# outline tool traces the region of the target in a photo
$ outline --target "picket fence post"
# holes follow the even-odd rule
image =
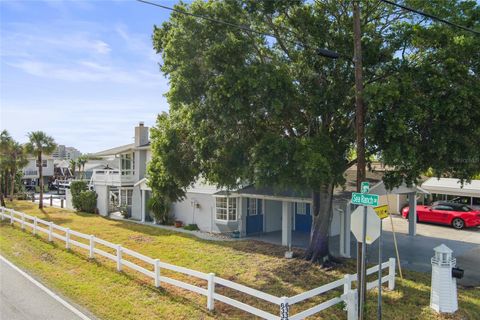
[[[394,290],[395,286],[395,258],[390,258],[389,261],[389,272],[388,289],[390,290]]]
[[[159,259],[155,259],[154,261],[154,265],[155,287],[160,287],[160,261]]]
[[[66,231],[65,239],[66,243],[66,249],[69,250],[70,248],[70,228],[67,228]]]
[[[94,235],[90,235],[89,244],[89,257],[90,259],[94,259],[94,243],[95,245],[94,239]]]
[[[25,224],[24,226],[25,222],[25,215],[22,211],[21,216],[21,221],[22,219],[21,224],[21,229],[24,230],[25,228]]]
[[[35,215],[33,223],[34,224],[33,229],[33,231],[32,229],[34,235],[38,234],[37,233],[37,218]]]
[[[49,224],[49,230],[48,241],[51,242],[53,241],[53,222],[50,221]]]
[[[283,296],[281,299],[282,301],[280,305],[280,319],[283,320],[288,320],[289,318],[289,308],[288,297]]]
[[[122,258],[122,249],[121,245],[117,245],[117,252],[116,256],[117,260],[117,271],[121,272],[120,271],[122,270],[122,266],[121,262]]]
[[[215,274],[213,273],[209,273],[208,276],[208,282],[207,301],[207,309],[211,311],[214,310],[214,302],[215,282]]]
[[[353,289],[343,295],[344,299],[345,303],[346,301],[347,320],[357,320],[358,318],[358,304],[357,289]]]

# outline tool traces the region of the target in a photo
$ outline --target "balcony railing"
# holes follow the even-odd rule
[[[24,170],[24,176],[38,176],[38,170]]]
[[[122,174],[121,170],[116,169],[110,170],[94,170],[91,180],[91,184],[99,183],[109,185],[119,185],[133,183],[135,182],[135,177],[133,173],[127,174]]]

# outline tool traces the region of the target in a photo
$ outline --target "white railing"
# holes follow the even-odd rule
[[[348,320],[357,319],[357,290],[352,288],[352,283],[357,282],[357,275],[346,274],[343,278],[305,292],[289,297],[278,297],[219,277],[212,273],[205,273],[163,262],[144,255],[137,252],[99,238],[93,235],[88,235],[57,225],[52,222],[11,209],[0,207],[2,221],[9,219],[11,224],[19,223],[23,231],[28,226],[34,235],[40,232],[47,234],[49,242],[55,239],[65,242],[66,249],[76,246],[87,251],[89,258],[93,259],[97,254],[115,262],[117,271],[122,271],[126,267],[141,273],[153,279],[155,287],[160,287],[164,283],[178,287],[206,296],[208,310],[213,310],[215,300],[222,302],[249,313],[265,319],[288,319],[293,320],[306,318],[339,303],[345,302]],[[223,286],[276,305],[280,308],[279,316],[224,295],[215,291],[215,285]],[[288,315],[291,306],[320,295],[343,286],[343,293],[339,295],[294,315]],[[206,281],[205,287],[201,287],[162,275],[162,269],[173,271]],[[395,259],[391,258],[386,262],[382,263],[381,268],[388,269],[388,273],[382,279],[382,283],[388,282],[388,289],[393,291],[395,284]],[[378,272],[379,265],[367,269],[367,276]],[[378,279],[367,283],[367,289],[378,287]],[[132,257],[143,262],[146,266],[141,266],[127,259],[128,257]],[[103,250],[97,247],[102,246],[108,249]]]
[[[131,183],[135,182],[135,177],[132,171],[128,171],[129,174],[121,174],[121,171],[117,169],[106,169],[100,170],[94,170],[94,171],[90,180],[90,183],[101,183],[111,185],[117,185],[123,183]]]

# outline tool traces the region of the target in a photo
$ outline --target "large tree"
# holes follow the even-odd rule
[[[43,169],[43,165],[42,161],[44,155],[48,155],[53,153],[57,145],[52,137],[47,135],[44,131],[35,131],[28,133],[29,142],[25,145],[27,152],[31,154],[36,157],[36,159],[39,175],[39,183],[40,191],[39,208],[42,209],[43,207],[43,196],[44,188]]]
[[[270,37],[176,12],[160,27],[154,29],[154,47],[162,56],[162,71],[170,80],[170,89],[167,95],[170,113],[159,115],[156,127],[152,129],[153,155],[149,170],[152,189],[174,201],[183,197],[186,188],[200,176],[217,185],[234,188],[243,183],[310,190],[313,202],[313,224],[310,244],[305,257],[313,261],[323,261],[328,255],[328,230],[331,222],[333,189],[344,182],[343,174],[349,165],[348,154],[354,143],[353,63],[350,58],[353,51],[351,1],[231,1],[196,1],[189,5],[179,4],[176,9],[229,22],[276,35]],[[362,19],[364,68],[367,102],[376,108],[375,113],[389,107],[389,91],[380,93],[383,89],[392,90],[394,79],[413,69],[421,68],[421,63],[405,57],[425,50],[415,42],[425,33],[438,32],[454,34],[435,24],[423,24],[404,12],[379,2],[364,1]],[[371,153],[380,153],[388,163],[396,164],[400,154],[394,152],[398,147],[389,142],[390,137],[379,132],[387,120],[376,115],[368,118],[369,137],[376,140],[368,143]],[[464,11],[455,3],[441,1],[450,14],[460,20],[479,10],[471,2],[462,6],[470,8]],[[344,58],[334,61],[319,55],[317,49],[326,47],[340,52]],[[397,174],[410,182],[418,176],[418,171],[406,170],[411,175]],[[412,115],[401,134],[410,134],[408,127],[418,125]],[[412,101],[425,99],[423,92],[411,96]],[[446,141],[438,138],[439,143],[436,147],[442,147]],[[462,35],[469,42],[473,36]],[[432,96],[431,88],[423,87]],[[480,121],[478,114],[474,114],[476,122]],[[448,83],[442,87],[448,91]]]

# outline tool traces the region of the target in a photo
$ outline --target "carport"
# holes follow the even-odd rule
[[[374,194],[381,196],[387,196],[392,194],[399,195],[407,195],[408,199],[409,209],[408,221],[409,221],[408,233],[411,237],[416,235],[417,216],[416,212],[417,198],[417,194],[429,194],[429,192],[420,187],[413,185],[409,187],[404,183],[398,187],[388,190],[382,180],[370,189],[369,193]]]
[[[422,184],[422,189],[426,190],[433,195],[437,195],[439,199],[437,200],[450,200],[456,197],[460,197],[467,201],[461,203],[463,203],[475,207],[480,207],[480,180],[472,180],[469,182],[464,181],[463,185],[460,180],[455,178],[430,178]]]

